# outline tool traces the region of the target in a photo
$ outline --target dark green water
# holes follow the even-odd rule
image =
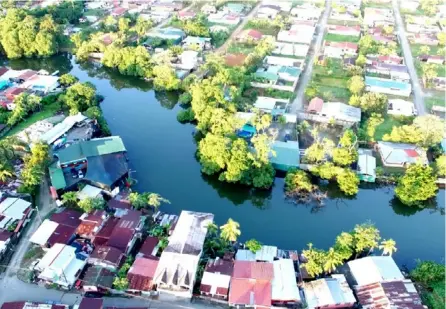
[[[413,266],[416,259],[432,259],[444,263],[445,241],[444,190],[440,191],[434,209],[415,210],[404,206],[394,201],[393,188],[362,188],[354,199],[346,199],[334,188],[330,188],[330,199],[326,200],[323,208],[316,209],[310,205],[295,205],[286,201],[283,192],[283,179],[277,178],[271,191],[255,192],[244,187],[220,183],[216,179],[207,177],[200,173],[200,167],[194,156],[196,148],[193,136],[194,129],[193,125],[183,125],[177,122],[176,117],[179,107],[175,105],[177,99],[175,95],[167,95],[153,92],[147,83],[120,75],[89,64],[79,66],[65,56],[59,56],[51,59],[41,60],[14,61],[9,64],[15,68],[24,68],[45,69],[52,71],[70,72],[82,81],[89,81],[96,85],[99,93],[105,96],[102,108],[113,134],[121,136],[127,148],[138,190],[156,192],[169,199],[172,204],[162,206],[164,211],[178,213],[183,209],[215,213],[216,224],[222,224],[230,217],[240,223],[242,232],[241,240],[255,238],[266,244],[276,245],[283,249],[301,249],[311,242],[318,247],[327,249],[334,241],[335,236],[341,232],[350,230],[355,224],[371,220],[380,230],[383,238],[393,238],[397,243],[398,251],[394,256],[399,265]]]

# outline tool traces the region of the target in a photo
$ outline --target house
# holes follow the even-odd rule
[[[252,86],[262,88],[271,88],[279,90],[289,91],[293,92],[294,91],[302,71],[300,68],[292,67],[288,66],[274,65],[269,65],[266,67],[262,67],[257,70],[254,74],[254,81],[250,83]]]
[[[186,20],[193,19],[196,15],[196,13],[192,11],[181,11],[177,13],[179,20]]]
[[[186,70],[191,70],[197,67],[198,65],[198,53],[197,51],[189,50],[184,50],[179,56],[179,57],[181,64],[175,67]]]
[[[308,55],[309,45],[305,44],[296,44],[279,42],[275,42],[275,48],[272,53],[278,55],[290,56],[294,56],[304,58]]]
[[[440,65],[444,65],[445,63],[445,58],[444,56],[436,55],[422,55],[417,58],[422,62],[431,63],[432,63]]]
[[[161,255],[154,279],[155,283],[158,284],[158,290],[179,296],[191,298],[197,269],[202,252],[204,241],[207,231],[207,226],[213,222],[213,214],[187,211],[182,211],[174,230],[169,240],[169,243]]]
[[[241,3],[233,2],[229,2],[224,6],[223,11],[235,14],[241,15],[245,9],[246,8],[245,4]]]
[[[226,65],[231,67],[238,66],[243,66],[245,60],[247,56],[248,55],[242,54],[226,54],[225,59],[225,63]]]
[[[284,57],[270,56],[266,56],[263,62],[269,65],[278,65],[292,67],[302,68],[304,64],[304,61],[299,59],[293,58]]]
[[[361,181],[370,182],[375,182],[376,176],[376,159],[373,155],[372,153],[373,152],[368,149],[360,149],[362,148],[358,149],[358,156],[357,173]]]
[[[75,125],[85,122],[88,118],[80,113],[78,113],[78,114],[66,117],[63,121],[57,124],[51,129],[40,137],[42,141],[50,145],[51,144],[53,143],[66,133],[72,129]]]
[[[181,2],[165,1],[160,1],[153,3],[150,8],[152,10],[150,11],[165,12],[172,12],[181,10],[182,6],[182,4]]]
[[[81,221],[80,218],[82,215],[82,213],[72,209],[66,208],[61,211],[59,211],[55,213],[50,216],[50,220],[59,224],[60,225],[64,225],[76,228],[80,225]]]
[[[363,21],[364,25],[369,26],[367,27],[372,27],[380,25],[384,23],[388,23],[393,24],[394,20],[393,15],[393,13],[391,9],[380,8],[366,7],[364,10],[364,16]]]
[[[112,235],[113,231],[119,222],[121,218],[116,217],[111,217],[105,224],[101,230],[97,233],[92,243],[96,246],[107,245],[108,241]]]
[[[122,7],[115,7],[111,12],[111,16],[116,17],[120,17],[126,13],[127,9]]]
[[[209,49],[211,46],[211,38],[197,37],[191,36],[187,36],[183,41],[183,48],[197,48],[200,50]]]
[[[89,213],[84,213],[81,217],[81,223],[76,230],[76,234],[83,238],[92,240],[97,232],[103,227],[104,223],[108,220],[109,216],[104,210],[97,210],[97,209]]]
[[[236,253],[235,259],[239,261],[256,261],[256,258],[255,253],[247,249],[238,249]]]
[[[244,42],[254,42],[259,41],[262,39],[263,35],[261,32],[254,29],[249,29],[242,31],[240,35],[237,36],[237,40]]]
[[[342,58],[347,55],[355,55],[357,54],[358,46],[357,44],[349,42],[339,42],[325,41],[324,46],[324,56],[332,58]]]
[[[367,64],[366,68],[366,72],[379,74],[384,76],[389,77],[393,80],[401,81],[406,82],[410,82],[410,76],[406,65],[396,64],[390,64],[378,62],[372,62],[371,64]]]
[[[206,4],[202,6],[201,11],[202,13],[206,15],[215,14],[217,11],[216,7],[207,3]]]
[[[279,99],[268,97],[258,96],[255,103],[254,102],[254,107],[266,113],[268,113],[274,116],[279,115],[284,113],[288,104],[289,104],[289,100],[287,99]]]
[[[377,61],[382,63],[393,64],[403,64],[404,60],[404,58],[396,55],[389,55],[385,56],[379,55],[367,55],[367,63],[372,63],[372,61]]]
[[[159,247],[159,241],[158,237],[148,236],[145,240],[138,252],[137,255],[139,257],[143,257],[153,259],[160,259],[155,255],[157,255]]]
[[[38,73],[37,71],[29,70],[22,70],[24,71],[20,71],[20,74],[14,78],[13,77],[14,81],[15,81],[19,83],[23,83],[36,76]]]
[[[296,275],[293,260],[289,259],[281,259],[273,261],[273,265],[274,275],[272,282],[272,295],[271,293],[272,304],[277,305],[296,305],[302,303],[301,297],[299,291],[297,284]]]
[[[145,257],[137,257],[128,272],[127,275],[128,283],[129,281],[128,291],[133,292],[140,292],[144,294],[146,292],[150,292],[155,284],[154,281],[155,272],[158,266],[159,261],[158,260],[143,258]]]
[[[46,75],[36,75],[25,81],[22,85],[21,83],[21,87],[32,90],[33,91],[37,91],[41,92],[45,94],[52,92],[54,92],[59,86],[59,78],[58,76]]]
[[[58,162],[50,166],[50,176],[52,185],[56,190],[66,188],[64,189],[76,188],[78,182],[83,182],[102,189],[110,191],[128,176],[128,161],[126,155],[126,150],[121,138],[117,136],[93,139],[86,141],[81,141],[73,144],[66,148],[57,151],[54,155],[58,158]],[[83,171],[84,177],[81,179],[77,178],[73,178],[73,174],[77,174],[79,170]]]
[[[331,275],[330,277],[316,280],[304,283],[304,291],[307,303],[309,309],[334,308],[353,308],[356,302],[356,299],[345,278],[344,275]]]
[[[313,26],[297,25],[293,25],[290,30],[281,30],[277,35],[277,41],[293,43],[296,43],[311,44],[315,30],[315,27]]]
[[[417,112],[413,102],[406,101],[401,99],[389,99],[388,104],[388,109],[387,113],[391,115],[404,116],[416,116]]]
[[[13,100],[19,95],[24,92],[26,92],[26,89],[21,87],[11,87],[4,91],[3,97],[4,96],[7,100],[11,101],[15,101]]]
[[[31,203],[23,199],[17,198],[8,197],[0,203],[0,229],[4,229],[9,231],[13,231],[19,237],[22,229],[29,223],[31,215],[35,211],[32,207]]]
[[[82,299],[79,305],[77,305],[78,307],[75,305],[73,309],[104,309],[103,306],[103,300],[100,298],[82,298]]]
[[[30,239],[30,242],[41,246],[43,250],[47,251],[51,248],[56,244],[70,244],[74,240],[75,236],[76,227],[60,224],[51,220],[45,219],[44,221]]]
[[[422,301],[414,285],[411,280],[406,279],[404,280],[400,280],[376,283],[356,287],[355,290],[360,306],[365,309],[384,308],[403,308],[424,309],[427,307],[422,305]]]
[[[118,249],[125,253],[127,255],[130,253],[137,240],[142,237],[141,230],[145,222],[145,218],[140,211],[132,210],[127,210],[126,214],[120,218],[118,222],[114,228],[107,242],[107,245]]]
[[[377,144],[377,148],[379,152],[384,166],[405,167],[409,164],[416,163],[419,159],[423,164],[427,164],[426,152],[422,149],[415,145],[411,144],[396,143],[390,142],[385,142],[379,141]]]
[[[230,306],[241,306],[259,308],[270,308],[272,301],[272,287],[271,282],[274,277],[274,269],[272,263],[243,261],[236,261],[234,263],[234,269],[230,284],[229,297],[228,301]]]
[[[109,269],[113,271],[117,271],[121,267],[124,262],[126,257],[124,253],[119,249],[109,246],[101,245],[103,246],[97,246],[90,255],[87,260],[88,263],[93,265],[98,266]]]
[[[88,265],[83,275],[82,280],[82,288],[84,292],[101,292],[105,293],[112,288],[114,280],[116,276],[116,271],[100,266],[92,265]]]
[[[355,123],[360,122],[361,118],[361,109],[356,107],[351,106],[340,102],[324,102],[319,98],[313,98],[310,102],[306,112],[315,114],[321,117],[320,122],[327,122],[333,119],[340,122]]]
[[[371,36],[373,40],[378,42],[384,45],[387,45],[396,43],[394,37],[381,35],[382,34],[375,34]]]
[[[442,90],[442,91],[446,89],[446,78],[442,77],[437,77],[432,80],[433,86],[434,88],[438,90]]]
[[[390,79],[379,78],[375,77],[367,76],[365,78],[366,91],[394,95],[408,97],[410,96],[412,91],[411,84]]]
[[[422,24],[410,23],[406,23],[406,28],[407,32],[412,33],[419,34],[417,33],[432,34],[436,34],[441,32],[441,28],[436,25]]]
[[[8,249],[9,245],[11,242],[13,235],[13,233],[3,229],[1,230],[0,231],[0,262]]]
[[[219,299],[227,300],[231,277],[233,272],[233,261],[229,260],[221,259],[217,257],[215,260],[210,259],[207,263],[205,268],[201,282],[200,289],[200,294],[202,295],[211,297]]]
[[[68,309],[71,307],[70,306],[63,304],[58,303],[53,305],[50,305],[47,303],[27,302],[21,301],[17,301],[19,302],[4,302],[0,307],[2,309]]]
[[[415,34],[407,35],[408,40],[413,44],[427,45],[430,46],[438,46],[439,42],[438,37],[437,39],[436,35],[423,33],[417,33]]]
[[[239,15],[237,14],[227,13],[223,11],[216,12],[218,13],[208,15],[207,20],[208,18],[208,22],[215,23],[215,24],[234,25],[232,26],[239,24],[241,20]]]
[[[328,25],[328,30],[326,31],[330,34],[359,37],[361,32],[361,29],[359,25],[353,26],[333,25]]]
[[[404,277],[400,270],[391,256],[369,256],[354,260],[347,263],[351,274],[356,283],[357,286],[362,286],[371,284],[376,283],[399,280],[404,280]]]
[[[306,3],[305,4],[292,8],[290,12],[290,15],[299,20],[318,20],[322,14],[322,10],[312,4]]]
[[[147,34],[148,37],[151,38],[155,37],[164,40],[172,41],[176,44],[180,43],[186,36],[185,32],[183,30],[176,28],[170,27],[166,27],[168,28],[159,28],[155,30],[148,33]]]
[[[86,256],[83,252],[76,253],[77,249],[74,247],[62,244],[55,244],[42,258],[35,268],[36,270],[41,271],[38,277],[40,280],[47,284],[54,284],[58,285],[62,288],[67,290],[71,289],[80,273],[86,265]]]
[[[264,4],[262,5],[261,5],[257,12],[257,18],[264,19],[273,19],[279,14],[281,10],[280,6],[275,5],[271,4]]]
[[[298,141],[274,141],[271,147],[271,150],[274,151],[275,155],[271,152],[269,156],[271,163],[276,170],[285,171],[299,167],[300,159],[299,145]]]

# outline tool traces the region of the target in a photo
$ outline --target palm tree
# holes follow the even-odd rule
[[[336,270],[337,266],[343,264],[342,260],[342,256],[333,248],[331,247],[325,256],[325,262],[323,267],[325,272],[327,273],[331,273],[332,271]]]
[[[208,231],[207,232],[208,236],[216,236],[218,232],[218,226],[214,223],[210,222],[207,226]]]
[[[383,255],[387,255],[392,256],[393,253],[397,251],[396,244],[396,243],[393,239],[389,239],[387,240],[383,240],[379,246],[379,249],[383,251],[382,254]]]
[[[234,242],[238,239],[236,238],[241,235],[240,227],[239,223],[230,218],[229,218],[226,224],[221,226],[220,228],[221,232],[221,237],[226,240],[229,241]]]
[[[3,183],[4,182],[9,178],[14,176],[13,170],[11,166],[11,165],[4,163],[0,163],[0,179]]]
[[[147,197],[147,204],[153,207],[155,211],[157,209],[158,209],[161,204],[162,203],[166,203],[170,204],[170,201],[164,198],[158,194],[156,193],[150,193]]]

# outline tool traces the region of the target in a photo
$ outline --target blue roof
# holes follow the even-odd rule
[[[392,88],[402,90],[410,90],[410,84],[389,79],[378,78],[374,77],[366,76],[365,78],[365,82],[366,86],[372,86],[384,88]]]
[[[270,161],[275,169],[279,170],[286,171],[290,169],[299,167],[300,158],[299,145],[298,141],[291,141],[285,142],[279,141],[275,141],[272,145],[271,149],[276,152],[276,156],[270,156]]]

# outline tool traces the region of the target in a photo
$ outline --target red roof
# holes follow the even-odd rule
[[[271,263],[260,262],[244,261],[235,261],[234,265],[234,269],[233,273],[232,278],[259,279],[257,280],[272,280],[274,275],[273,270],[273,264]]]
[[[229,304],[250,305],[255,305],[258,309],[260,305],[262,308],[270,308],[271,304],[271,283],[267,281],[260,280],[246,279],[232,279],[230,285]]]
[[[93,241],[94,245],[98,246],[101,245],[105,245],[111,236],[111,235],[113,231],[120,219],[115,217],[113,217],[108,220],[107,221],[102,228],[95,236],[94,240]]]
[[[18,76],[18,79],[26,80],[25,81],[29,79],[35,75],[37,74],[37,72],[32,70],[26,70],[26,71]]]
[[[3,306],[2,304],[1,309],[22,309],[24,307],[25,303],[26,302],[20,301],[22,302],[11,302],[3,303]]]
[[[92,258],[106,261],[119,267],[121,263],[124,259],[125,257],[124,252],[116,248],[108,246],[99,246],[94,249],[94,250],[90,256],[90,258]]]
[[[360,27],[359,25],[353,26],[334,25],[331,25],[330,24],[329,29],[333,29],[338,31],[342,31],[349,32],[353,30],[358,31],[360,31]]]
[[[419,156],[418,152],[416,150],[412,149],[406,149],[404,150],[406,154],[410,157],[415,158]]]
[[[79,308],[77,309],[102,309],[103,301],[102,299],[98,298],[83,298],[79,305]]]
[[[205,270],[206,272],[215,273],[220,273],[220,274],[232,276],[234,267],[234,262],[230,260],[226,260],[218,258],[218,259],[213,260],[209,260],[206,266]]]
[[[311,100],[307,109],[307,111],[312,112],[321,112],[324,102],[323,100],[317,97],[316,97]]]
[[[108,204],[107,202],[109,208],[118,209],[131,209],[131,205],[129,201],[123,200],[119,200],[113,199],[109,201],[108,200]]]
[[[354,43],[348,42],[340,42],[326,41],[325,44],[325,46],[328,46],[336,48],[349,49],[354,49],[355,51],[358,49],[358,45]]]
[[[250,29],[247,33],[247,35],[255,39],[260,40],[263,36],[263,34],[259,31],[252,29]]]
[[[144,291],[150,290],[152,286],[152,281],[154,277],[156,269],[158,265],[158,260],[149,259],[145,258],[137,257],[134,262],[127,275],[129,283],[129,289],[133,290]]]
[[[403,58],[397,56],[393,56],[390,55],[386,56],[380,56],[378,57],[379,61],[383,62],[390,61],[397,64],[401,63],[403,60]]]
[[[126,252],[127,248],[127,247],[129,243],[133,237],[134,233],[134,231],[130,229],[121,228],[117,226],[116,226],[107,242],[107,245],[110,246],[114,247],[123,251],[124,252]]]
[[[17,87],[12,87],[8,89],[4,92],[4,93],[6,97],[16,96],[20,94],[21,93],[26,91],[26,89]]]
[[[71,238],[75,233],[76,229],[75,227],[68,226],[59,224],[54,231],[50,237],[48,238],[47,243],[50,247],[57,243],[64,244],[68,244],[68,243]]]
[[[179,16],[184,17],[192,17],[196,15],[196,13],[192,11],[180,11],[178,14]]]
[[[0,67],[0,76],[1,76],[7,72],[9,71],[9,69],[5,67]]]
[[[113,8],[112,15],[119,15],[117,16],[124,14],[127,10],[127,9],[120,7],[118,7],[114,9]]]
[[[139,253],[143,254],[146,257],[152,256],[152,253],[155,248],[158,244],[159,243],[159,239],[156,237],[154,237],[148,236],[142,245],[139,251]]]
[[[13,233],[6,230],[0,230],[0,241],[5,241],[9,239],[13,234]]]
[[[54,213],[50,218],[51,221],[64,225],[65,225],[77,228],[81,222],[81,220],[79,219],[82,214],[79,212],[75,210],[69,209],[65,209],[59,213]]]

